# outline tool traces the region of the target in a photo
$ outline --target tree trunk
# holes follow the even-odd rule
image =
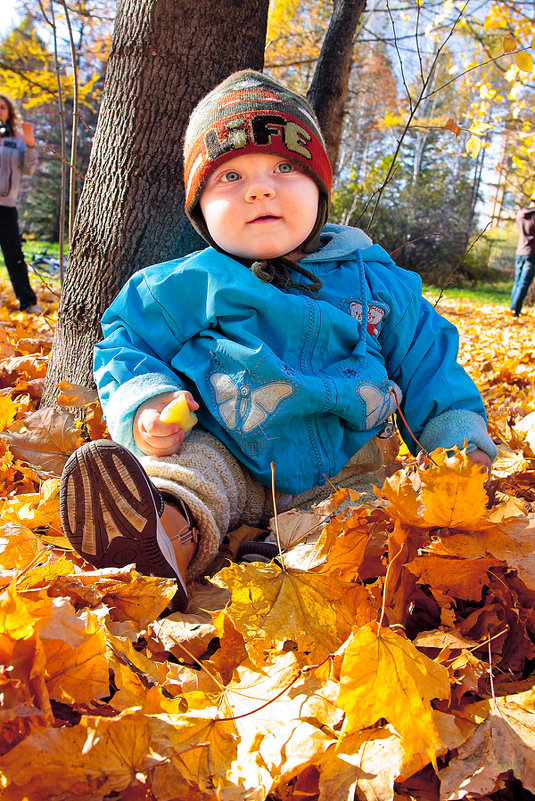
[[[359,19],[366,6],[366,0],[333,0],[333,12],[307,96],[318,118],[326,143],[326,148],[334,171],[338,156],[347,91],[352,59],[353,39]]]
[[[91,157],[75,222],[74,233],[42,405],[54,405],[57,382],[64,380],[91,387],[93,344],[101,337],[100,318],[127,279],[138,269],[186,254],[204,245],[183,214],[184,199],[182,149],[183,136],[191,110],[201,97],[232,72],[244,68],[262,69],[269,0],[235,0],[231,3],[215,3],[210,0],[119,0],[104,91]]]

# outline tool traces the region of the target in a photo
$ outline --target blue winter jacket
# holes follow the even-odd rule
[[[165,263],[154,265],[133,275],[102,318],[104,338],[95,349],[95,377],[111,437],[139,455],[133,436],[133,420],[138,406],[157,394],[186,388],[199,403],[199,424],[212,433],[265,485],[271,485],[271,462],[275,463],[276,489],[294,495],[324,482],[326,476],[334,476],[371,437],[382,431],[398,400],[408,425],[424,448],[463,446],[466,438],[471,449],[478,447],[494,458],[497,450],[487,434],[484,408],[477,388],[457,361],[458,336],[456,328],[441,317],[421,295],[421,278],[396,266],[386,252],[358,229],[328,224],[321,233],[321,248],[301,261],[323,281],[323,289],[316,295],[297,290],[281,290],[256,278],[245,265],[211,248]],[[402,421],[397,420],[404,440],[413,454],[419,449]]]

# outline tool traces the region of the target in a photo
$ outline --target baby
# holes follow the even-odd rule
[[[319,127],[308,102],[259,72],[245,71],[231,75],[202,100],[191,115],[184,146],[186,213],[210,247],[186,257],[149,267],[133,275],[102,318],[103,339],[95,349],[95,378],[112,439],[88,443],[71,455],[62,477],[61,508],[64,531],[76,550],[97,567],[120,566],[134,562],[141,573],[177,578],[177,607],[187,608],[187,579],[201,576],[227,532],[244,522],[256,526],[271,515],[272,462],[279,508],[289,508],[303,492],[310,497],[380,434],[399,403],[405,421],[397,420],[401,434],[411,452],[467,444],[470,459],[488,469],[497,451],[487,432],[484,406],[476,387],[457,361],[458,332],[422,297],[420,277],[397,267],[385,251],[358,228],[327,224],[332,172]],[[161,421],[161,411],[182,394],[199,421],[187,434],[179,424]]]

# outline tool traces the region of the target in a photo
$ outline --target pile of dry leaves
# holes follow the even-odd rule
[[[103,426],[95,399],[73,388],[61,387],[60,404],[85,407],[82,427],[65,411],[36,411],[50,347],[55,310],[52,296],[43,293],[44,319],[16,313],[5,298],[0,313],[0,525],[0,685],[0,785],[4,801],[78,799],[262,801],[267,798],[288,801],[503,799],[529,799],[535,792],[535,419],[535,309],[514,321],[500,308],[443,300],[441,308],[461,329],[461,358],[479,386],[489,409],[489,428],[501,451],[490,486],[464,453],[435,451],[427,469],[418,471],[404,449],[387,449],[384,484],[375,502],[362,503],[358,495],[341,488],[311,512],[288,512],[272,523],[282,554],[270,564],[225,563],[207,582],[194,586],[188,614],[164,614],[175,588],[173,581],[139,576],[133,568],[94,571],[69,549],[58,524],[58,475],[64,458],[85,438],[102,436]],[[247,530],[230,534],[226,553],[232,554]]]

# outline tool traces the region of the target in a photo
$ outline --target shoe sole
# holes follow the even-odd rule
[[[183,597],[181,606],[187,605],[187,592],[179,572],[171,542],[161,524],[151,484],[143,468],[134,455],[120,445],[108,440],[88,442],[70,456],[63,471],[60,490],[60,514],[63,530],[73,547],[87,561],[97,568],[113,567],[119,568],[134,562],[139,573],[175,579],[178,584],[178,595]]]

